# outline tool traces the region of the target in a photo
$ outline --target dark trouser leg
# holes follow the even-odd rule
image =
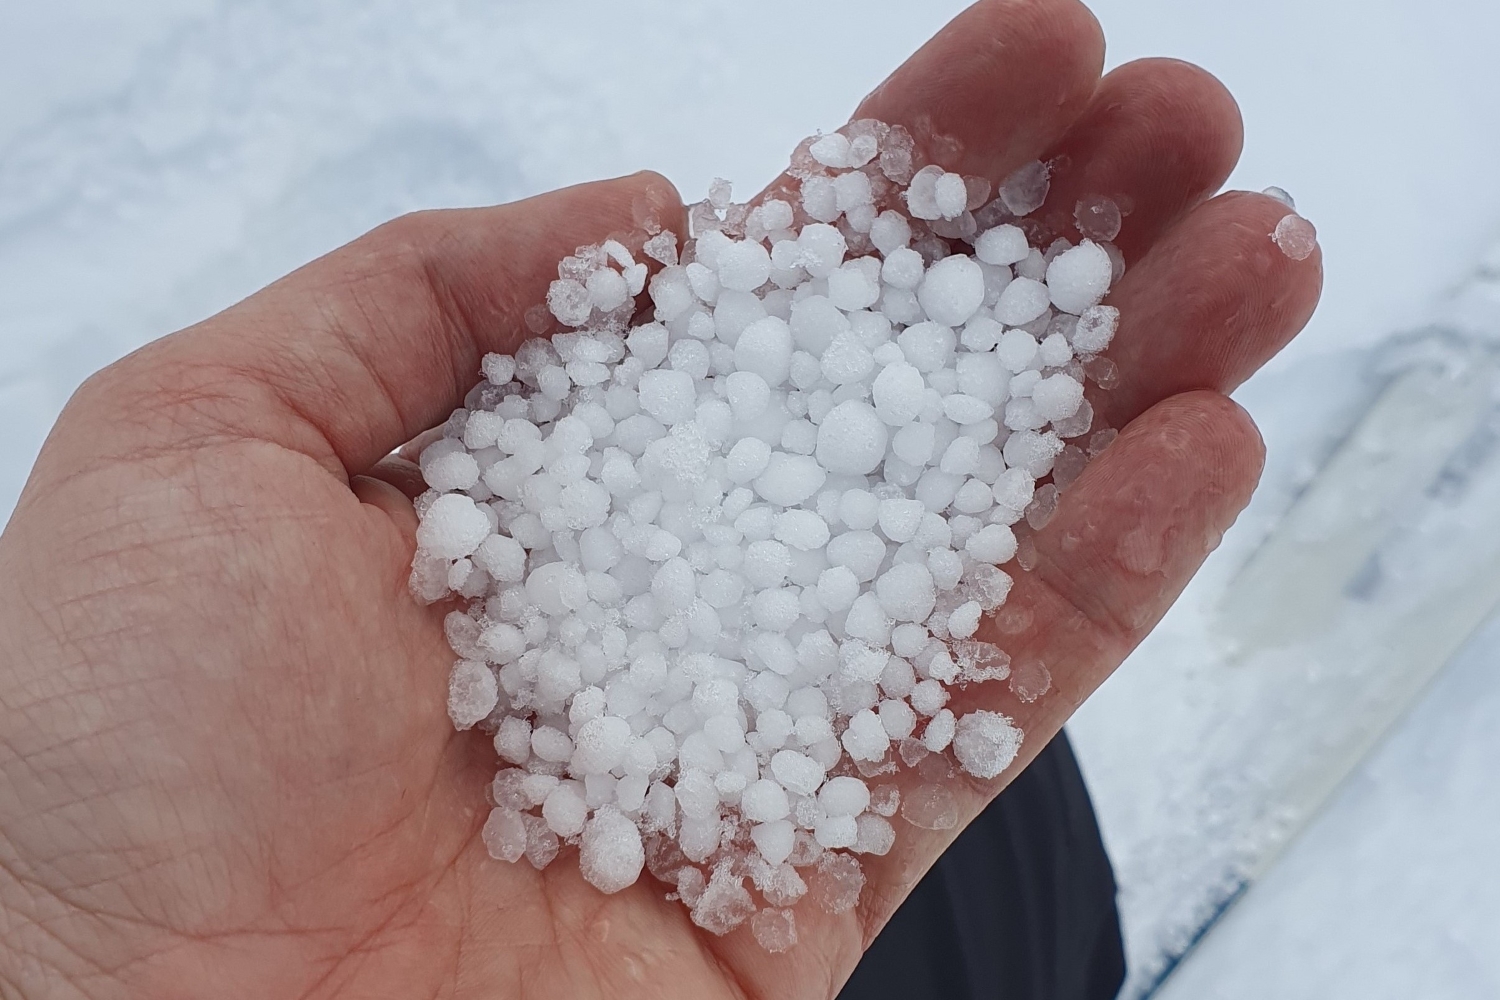
[[[869,950],[840,996],[841,1000],[1107,1000],[1117,993],[1125,972],[1113,876],[1083,779],[1065,735],[1060,734],[959,838],[905,902]]]

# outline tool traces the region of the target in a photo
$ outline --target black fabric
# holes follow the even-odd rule
[[[1113,875],[1083,779],[1066,737],[1060,734],[957,840],[912,893],[874,943],[839,996],[840,1000],[1109,1000],[1117,995],[1125,970]]]

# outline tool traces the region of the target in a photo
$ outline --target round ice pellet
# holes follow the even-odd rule
[[[898,212],[888,210],[883,212],[873,221],[869,234],[870,240],[879,252],[889,258],[893,251],[907,247],[911,238],[911,228],[907,219]]]
[[[728,454],[726,470],[729,478],[732,482],[740,484],[749,483],[765,472],[771,460],[772,454],[771,446],[759,438],[745,437],[735,443]]]
[[[1024,330],[1008,330],[1001,338],[996,349],[996,356],[1002,365],[1011,372],[1018,373],[1025,371],[1033,362],[1039,352],[1039,344],[1033,335]],[[1014,385],[1010,393],[1015,394]]]
[[[645,853],[638,825],[611,806],[602,806],[584,828],[580,849],[579,867],[584,878],[602,892],[611,893],[620,891],[637,882],[645,863]]]
[[[837,565],[822,571],[818,579],[816,592],[820,602],[827,610],[834,612],[847,610],[859,594],[860,579],[851,569],[843,565]]]
[[[1062,421],[1076,413],[1083,400],[1083,387],[1081,383],[1066,374],[1059,373],[1039,380],[1032,390],[1031,397],[1039,415],[1049,421]]]
[[[1084,240],[1080,245],[1064,252],[1053,259],[1048,267],[1046,280],[1052,304],[1064,312],[1076,315],[1099,303],[1109,291],[1113,266],[1108,254],[1097,244],[1090,240]]]
[[[1015,556],[1017,549],[1017,541],[1011,529],[1003,524],[991,524],[983,527],[969,537],[964,546],[966,552],[975,560],[996,565],[1005,563]]]
[[[764,859],[771,865],[780,865],[790,856],[794,848],[796,829],[792,823],[783,819],[758,824],[751,829],[751,839]]]
[[[951,363],[956,337],[952,329],[935,322],[926,322],[910,326],[898,336],[897,342],[906,360],[921,372],[928,373],[939,371]]]
[[[821,488],[827,477],[827,470],[812,457],[775,452],[771,456],[766,469],[754,481],[755,491],[769,502],[783,506],[792,506],[810,498]]]
[[[986,264],[1001,266],[1013,264],[1026,258],[1031,249],[1024,233],[1019,227],[1006,224],[987,230],[978,237],[975,244],[976,256]]]
[[[478,482],[480,472],[479,465],[472,455],[465,451],[459,450],[438,456],[423,465],[422,469],[424,478],[431,488],[440,492],[459,490],[468,490]]]
[[[747,786],[741,794],[741,810],[747,818],[755,822],[764,823],[782,819],[790,813],[790,804],[786,792],[780,784],[773,780],[759,780]]]
[[[419,549],[441,558],[455,559],[467,556],[474,552],[492,531],[490,520],[472,499],[462,494],[450,493],[437,498],[426,510],[417,529],[417,544]]]
[[[875,366],[873,355],[856,334],[842,333],[835,337],[821,356],[820,363],[823,376],[835,386],[861,382],[870,376]]]
[[[854,760],[872,761],[881,759],[889,749],[890,739],[878,717],[873,711],[866,709],[854,714],[841,740],[846,750]]]
[[[850,166],[850,141],[843,134],[831,133],[821,137],[811,144],[808,150],[812,157],[825,166],[839,168]]]
[[[801,795],[812,795],[824,780],[825,768],[815,760],[801,753],[790,750],[780,750],[771,758],[770,769],[777,782],[786,789]]]
[[[884,456],[888,441],[888,430],[877,410],[861,400],[849,400],[835,406],[824,418],[818,428],[816,450],[817,462],[825,469],[833,473],[854,475],[870,473],[878,466]]]
[[[1005,287],[994,309],[995,318],[1008,326],[1021,326],[1038,318],[1046,311],[1051,301],[1051,295],[1047,285],[1029,278],[1018,277]]]
[[[1040,161],[1032,161],[1015,170],[1000,186],[999,195],[1006,208],[1015,216],[1025,216],[1039,208],[1045,202],[1050,186],[1050,168]]]
[[[875,409],[881,420],[890,426],[902,426],[915,419],[920,412],[925,401],[926,386],[921,373],[916,367],[904,362],[899,362],[885,366],[875,378],[872,388]]]
[[[828,780],[818,792],[817,801],[827,815],[834,816],[856,816],[865,811],[870,802],[870,793],[866,783],[857,777],[841,776]]]
[[[800,253],[801,266],[814,278],[826,278],[843,263],[847,245],[844,235],[834,226],[821,223],[813,223],[804,228],[797,240]]]
[[[933,198],[937,211],[943,219],[956,219],[965,212],[968,195],[967,188],[961,175],[954,173],[945,173],[936,179],[933,190]]]
[[[727,396],[736,418],[742,420],[752,420],[762,415],[768,406],[770,397],[770,388],[766,380],[759,374],[749,371],[736,371],[729,374],[725,380]]]
[[[776,520],[775,535],[776,539],[797,550],[806,551],[820,550],[828,542],[830,535],[828,525],[816,512],[804,510],[789,510],[778,515]]]
[[[749,240],[737,241],[722,249],[718,254],[717,271],[719,284],[726,289],[748,292],[760,287],[769,279],[772,265],[769,253],[761,243]]]
[[[936,592],[930,571],[923,563],[903,563],[892,567],[879,577],[876,584],[876,594],[885,613],[893,620],[915,622],[925,620],[935,606]]]
[[[638,388],[640,404],[649,414],[664,424],[670,425],[691,419],[695,411],[695,388],[692,376],[684,372],[671,370],[655,369],[644,373],[641,377]]]
[[[498,686],[493,672],[482,662],[460,660],[455,665],[450,676],[448,706],[449,716],[457,729],[468,729],[488,716],[498,702]]]
[[[916,290],[922,282],[925,266],[922,257],[917,251],[901,246],[887,256],[882,267],[882,280],[893,289]]]
[[[918,299],[929,318],[935,322],[950,327],[960,326],[972,317],[984,301],[985,289],[983,272],[977,263],[967,256],[956,254],[939,261],[926,271],[918,289]]]

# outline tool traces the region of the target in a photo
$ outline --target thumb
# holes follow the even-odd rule
[[[675,187],[656,173],[642,174],[572,187],[518,202],[489,208],[421,212],[399,218],[316,260],[218,315],[147,346],[90,379],[69,407],[93,434],[102,426],[129,448],[147,421],[153,443],[163,433],[200,441],[214,437],[259,438],[307,454],[344,479],[364,473],[399,445],[448,416],[478,379],[479,362],[487,351],[511,353],[528,335],[525,312],[543,301],[560,260],[581,245],[636,233],[636,250],[647,221],[681,234],[686,219]]]

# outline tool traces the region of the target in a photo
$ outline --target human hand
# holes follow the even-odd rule
[[[680,219],[678,196],[662,178],[642,174],[491,209],[425,213],[392,222],[206,322],[155,343],[88,380],[58,420],[0,545],[0,994],[24,997],[826,997],[835,993],[881,925],[956,833],[902,826],[893,852],[864,862],[870,881],[859,908],[836,917],[802,907],[797,949],[770,957],[746,935],[708,936],[649,878],[614,896],[601,896],[567,863],[539,871],[489,860],[479,837],[495,756],[486,739],[452,731],[444,710],[451,653],[442,635],[442,609],[419,607],[406,590],[416,520],[389,450],[445,417],[474,381],[483,352],[513,351],[561,256],[651,214]],[[1028,735],[1020,759],[996,781],[954,778],[961,826],[992,798],[1153,626],[1248,499],[1261,467],[1261,444],[1247,417],[1225,397],[1304,324],[1319,294],[1320,258],[1292,262],[1267,237],[1287,209],[1254,194],[1210,198],[1237,159],[1241,130],[1233,100],[1201,70],[1164,60],[1130,64],[1099,80],[1104,47],[1095,21],[1075,0],[987,0],[964,13],[863,103],[856,115],[904,124],[953,168],[997,181],[1033,158],[1058,159],[1045,218],[1063,227],[1079,197],[1102,193],[1133,204],[1118,242],[1132,266],[1109,300],[1123,311],[1113,350],[1123,383],[1095,401],[1102,423],[1125,430],[1063,496],[1055,518],[1035,536],[1038,566],[1018,579],[1001,625],[985,623],[1018,663],[1046,663],[1054,692],[1029,704],[1000,689],[961,696],[1012,715]]]

